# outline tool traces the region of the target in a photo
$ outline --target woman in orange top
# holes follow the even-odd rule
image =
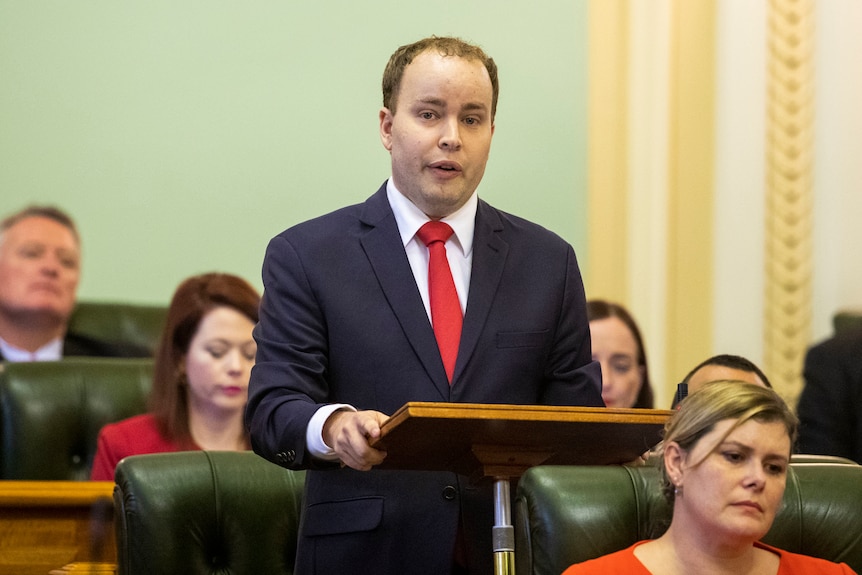
[[[796,435],[797,419],[781,398],[771,389],[735,381],[723,381],[708,384],[682,402],[681,407],[668,422],[661,450],[663,492],[674,507],[669,529],[658,539],[640,542],[624,550],[569,567],[563,575],[700,575],[787,575],[824,574],[849,575],[855,572],[846,565],[783,551],[758,542],[770,529],[783,497],[792,445]]]
[[[178,287],[172,299],[155,359],[153,384],[149,399],[150,409],[148,413],[104,426],[100,433],[91,476],[92,480],[113,480],[115,467],[122,458],[132,455],[190,450],[243,450],[251,448],[243,421],[250,372],[255,360],[256,346],[251,332],[258,319],[259,294],[244,279],[228,274],[210,273],[189,278]]]

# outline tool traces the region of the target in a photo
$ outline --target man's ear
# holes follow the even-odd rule
[[[394,113],[387,108],[383,107],[379,112],[380,128],[380,135],[384,148],[391,152],[392,146],[392,126]]]

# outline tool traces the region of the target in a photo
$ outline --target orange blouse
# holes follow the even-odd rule
[[[564,571],[563,575],[652,575],[636,557],[634,553],[635,548],[648,541],[641,541],[626,549],[595,559],[573,565]],[[769,546],[760,542],[755,542],[755,546],[775,553],[781,558],[777,575],[855,575],[854,571],[844,563],[838,564],[826,560],[785,551]]]

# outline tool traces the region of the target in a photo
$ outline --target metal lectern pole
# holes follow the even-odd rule
[[[494,490],[495,519],[493,528],[494,571],[494,575],[515,575],[514,554],[514,528],[511,522],[510,483],[508,477],[495,477]]]

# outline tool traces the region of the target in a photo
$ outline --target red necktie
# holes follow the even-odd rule
[[[429,249],[429,296],[433,329],[436,337],[446,373],[451,384],[459,346],[462,324],[462,313],[458,297],[446,254],[445,242],[453,233],[452,228],[444,222],[432,221],[423,225],[417,232],[417,236]]]

